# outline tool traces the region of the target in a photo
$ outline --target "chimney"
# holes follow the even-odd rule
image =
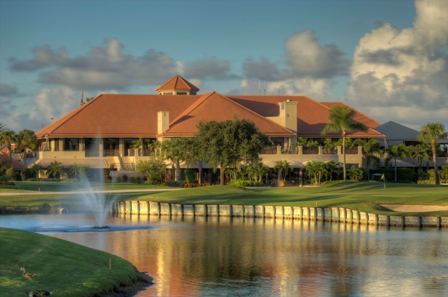
[[[169,112],[167,111],[159,111],[157,114],[157,132],[158,134],[162,134],[169,129]]]
[[[288,100],[281,102],[278,103],[280,112],[279,111],[278,122],[279,124],[293,131],[297,132],[297,102],[292,100]]]

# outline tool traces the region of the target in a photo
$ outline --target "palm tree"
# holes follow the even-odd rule
[[[6,146],[7,150],[8,150],[9,160],[9,166],[13,165],[12,164],[12,144],[15,143],[17,138],[15,132],[11,130],[5,130],[0,133],[0,146]]]
[[[394,161],[394,181],[396,182],[398,181],[397,170],[397,159],[400,158],[406,158],[408,155],[408,150],[406,146],[402,144],[398,144],[400,145],[395,145],[391,146],[386,149],[388,157],[388,159],[393,159]]]
[[[429,151],[429,147],[425,144],[416,144],[418,145],[408,147],[409,152],[409,156],[414,162],[418,166],[417,175],[417,180],[419,180],[419,175],[422,165],[423,161],[429,161],[430,157]]]
[[[372,138],[367,141],[364,141],[362,145],[363,151],[366,158],[366,162],[367,180],[370,180],[370,164],[375,163],[379,162],[379,155],[381,152],[381,148],[379,143],[377,139]]]
[[[324,177],[327,173],[328,175],[327,170],[325,163],[317,161],[312,161],[307,164],[305,168],[308,175],[313,182],[315,184],[320,185],[323,176]]]
[[[2,131],[6,130],[6,125],[2,123],[0,123],[0,132],[4,132]]]
[[[288,174],[291,168],[289,164],[286,160],[282,160],[284,161],[277,161],[275,164],[274,168],[277,169],[278,175],[277,174],[278,180],[278,184],[279,186],[283,183],[285,182],[287,174]]]
[[[422,142],[427,143],[431,145],[435,177],[435,182],[437,185],[440,184],[440,180],[438,172],[437,157],[437,143],[438,139],[445,138],[447,137],[447,133],[443,124],[439,123],[429,123],[421,128],[419,138]]]
[[[140,156],[144,155],[143,154],[144,143],[142,139],[141,138],[137,140],[136,140],[131,143],[130,148],[135,149],[137,151],[137,155]]]
[[[62,163],[55,161],[51,162],[46,169],[47,173],[48,176],[54,178],[59,178],[61,174],[62,174],[64,169],[62,165]]]
[[[343,166],[343,176],[344,182],[347,178],[346,169],[346,143],[347,133],[355,131],[366,131],[367,127],[363,124],[355,121],[353,118],[355,114],[355,111],[343,106],[336,106],[330,109],[329,121],[323,129],[321,134],[325,135],[329,133],[340,133],[342,140]]]
[[[37,139],[35,135],[34,131],[28,130],[26,129],[19,132],[16,139],[17,141],[17,149],[21,154],[21,158],[24,159],[27,153],[27,152],[32,151],[34,152],[37,146]]]

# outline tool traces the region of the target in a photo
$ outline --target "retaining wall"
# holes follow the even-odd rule
[[[259,218],[272,218],[290,220],[297,220],[335,222],[350,224],[359,224],[404,227],[429,227],[448,228],[448,217],[432,216],[411,216],[381,215],[344,208],[338,207],[325,208],[313,207],[254,205],[227,205],[183,204],[145,201],[129,200],[116,203],[111,207],[114,214],[131,214],[157,216],[164,216],[183,217],[187,216],[198,217],[224,217]]]

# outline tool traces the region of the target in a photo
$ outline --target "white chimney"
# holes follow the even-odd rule
[[[297,132],[297,102],[292,100],[288,100],[281,102],[277,103],[279,104],[279,111],[278,121],[277,123],[293,131]]]
[[[157,133],[160,134],[161,134],[168,130],[169,126],[169,112],[167,111],[159,111],[157,114]]]

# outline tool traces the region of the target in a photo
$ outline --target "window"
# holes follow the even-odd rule
[[[103,140],[104,150],[104,156],[118,156],[119,154],[119,139],[117,138],[106,138]]]
[[[98,139],[90,138],[86,138],[85,141],[85,153],[86,157],[95,157],[99,156],[99,141]]]
[[[64,139],[64,143],[63,150],[66,151],[78,151],[79,149],[79,139],[75,138],[70,138],[68,139]]]

